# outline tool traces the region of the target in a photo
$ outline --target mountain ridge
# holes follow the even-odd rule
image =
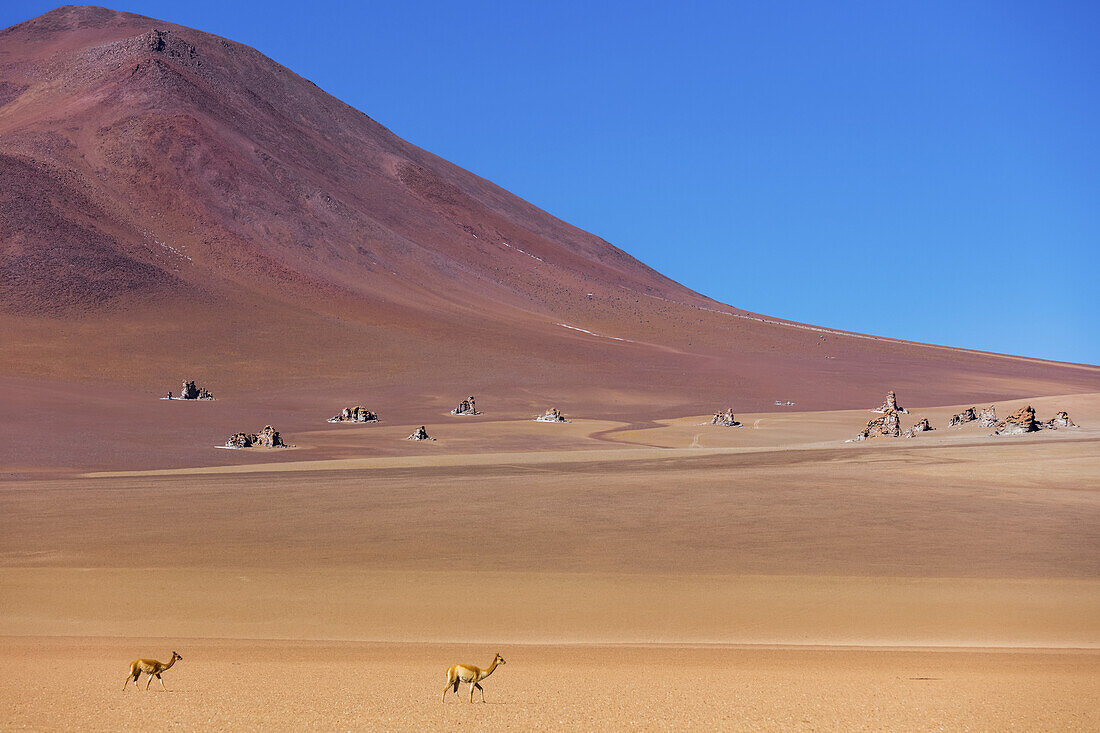
[[[0,185],[7,194],[0,206],[0,304],[14,346],[0,372],[25,376],[71,341],[89,343],[80,364],[54,358],[47,371],[60,379],[77,374],[143,386],[179,364],[215,371],[232,367],[240,384],[262,384],[276,372],[291,380],[359,378],[378,371],[444,383],[482,379],[501,388],[634,395],[652,392],[652,400],[694,405],[732,394],[758,409],[784,393],[821,408],[852,406],[869,390],[903,386],[948,404],[979,396],[1100,390],[1100,370],[912,343],[789,322],[718,303],[665,277],[602,239],[562,221],[492,183],[403,140],[379,123],[250,47],[175,24],[91,6],[66,6],[0,31]],[[288,360],[289,344],[313,343],[318,352]],[[366,364],[340,363],[340,354],[370,353]],[[127,324],[133,313],[141,313],[142,329]],[[141,365],[126,364],[132,353],[142,354]]]

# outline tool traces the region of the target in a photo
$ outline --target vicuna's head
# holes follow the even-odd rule
[[[181,655],[177,652],[173,650],[172,655],[173,659],[177,659],[181,660],[183,659]]]
[[[495,661],[499,663],[500,664],[505,664],[506,662],[504,658],[498,653],[497,655],[496,653]]]

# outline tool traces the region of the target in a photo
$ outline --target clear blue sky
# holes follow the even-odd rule
[[[206,30],[253,46],[422,147],[485,177],[571,223],[592,231],[694,290],[739,307],[821,325],[929,342],[1096,364],[1100,357],[1100,2],[845,2],[453,2],[334,2],[119,0],[112,6]],[[0,27],[52,9],[57,2],[0,2]]]

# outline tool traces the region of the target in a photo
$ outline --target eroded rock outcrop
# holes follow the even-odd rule
[[[891,411],[901,414],[908,414],[908,410],[898,406],[895,391],[891,390],[888,393],[884,402],[880,407],[871,411],[879,413],[884,413]]]
[[[970,407],[963,411],[952,416],[949,420],[949,426],[953,427],[957,427],[969,422],[977,420],[977,415],[974,407]]]
[[[457,407],[451,410],[451,414],[456,415],[477,415],[481,414],[476,408],[475,397],[471,395],[468,399],[464,399],[459,403]]]
[[[993,435],[1010,435],[1034,432],[1042,429],[1043,425],[1036,420],[1034,409],[1029,405],[1021,408],[1002,421],[997,424]]]
[[[377,414],[360,405],[350,407],[345,407],[340,413],[328,420],[328,422],[332,423],[351,422],[356,423],[377,422],[379,418]]]
[[[556,408],[549,408],[542,414],[534,417],[534,421],[545,422],[551,422],[560,423],[571,422]]]
[[[433,441],[437,440],[427,434],[425,426],[419,426],[406,440],[421,441]]]
[[[183,380],[180,393],[178,399],[185,400],[214,400],[213,395],[204,387],[198,387],[194,381]],[[167,399],[173,399],[170,392]]]
[[[715,413],[710,424],[715,425],[719,425],[727,427],[741,427],[742,423],[736,421],[732,408],[727,408],[726,412],[721,412]]]
[[[921,418],[917,423],[904,432],[904,437],[909,438],[915,437],[916,434],[929,431],[936,430],[930,424],[927,418]]]
[[[1076,428],[1078,427],[1070,418],[1066,411],[1059,411],[1055,416],[1042,425],[1047,429],[1070,428]]]
[[[270,448],[287,447],[279,433],[271,425],[267,425],[257,434],[237,433],[230,437],[224,445],[230,448],[240,448],[263,447]]]
[[[995,405],[991,405],[987,408],[984,408],[978,413],[977,418],[980,426],[987,427],[995,427],[998,421],[995,409]]]
[[[899,412],[892,409],[886,409],[880,417],[869,421],[865,429],[848,442],[859,442],[870,438],[883,437],[901,437]]]

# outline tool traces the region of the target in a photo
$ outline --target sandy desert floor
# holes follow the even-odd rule
[[[487,702],[467,703],[465,687],[441,705],[446,666],[453,658],[488,664],[495,646],[448,644],[384,644],[223,640],[180,640],[184,660],[163,675],[168,691],[120,689],[133,648],[170,650],[164,640],[138,639],[7,638],[0,640],[0,684],[6,729],[61,729],[526,730],[694,729],[700,730],[1096,730],[1100,723],[1095,702],[1099,663],[1095,654],[1076,652],[1012,652],[555,645],[500,645],[507,662],[483,683]],[[33,662],[57,671],[29,681],[25,668]]]
[[[561,425],[492,418],[437,420],[439,441],[428,445],[403,442],[413,424],[327,425],[289,436],[298,451],[222,451],[200,445],[169,465],[133,470],[135,458],[45,469],[34,456],[16,456],[0,490],[0,728],[244,727],[269,729],[552,728],[1095,730],[1100,726],[1100,394],[1032,399],[1042,420],[1065,408],[1082,428],[994,438],[983,428],[946,429],[946,416],[968,405],[909,410],[905,427],[926,415],[940,429],[913,439],[846,443],[873,415],[861,411],[740,415],[744,429],[703,425],[709,415],[628,423],[583,419]],[[486,665],[499,650],[509,661],[485,683],[488,705],[439,700],[445,667],[457,661]],[[171,692],[120,692],[128,663],[138,655],[167,659],[174,648],[185,656],[164,678]],[[1024,400],[996,405],[1004,417]]]

